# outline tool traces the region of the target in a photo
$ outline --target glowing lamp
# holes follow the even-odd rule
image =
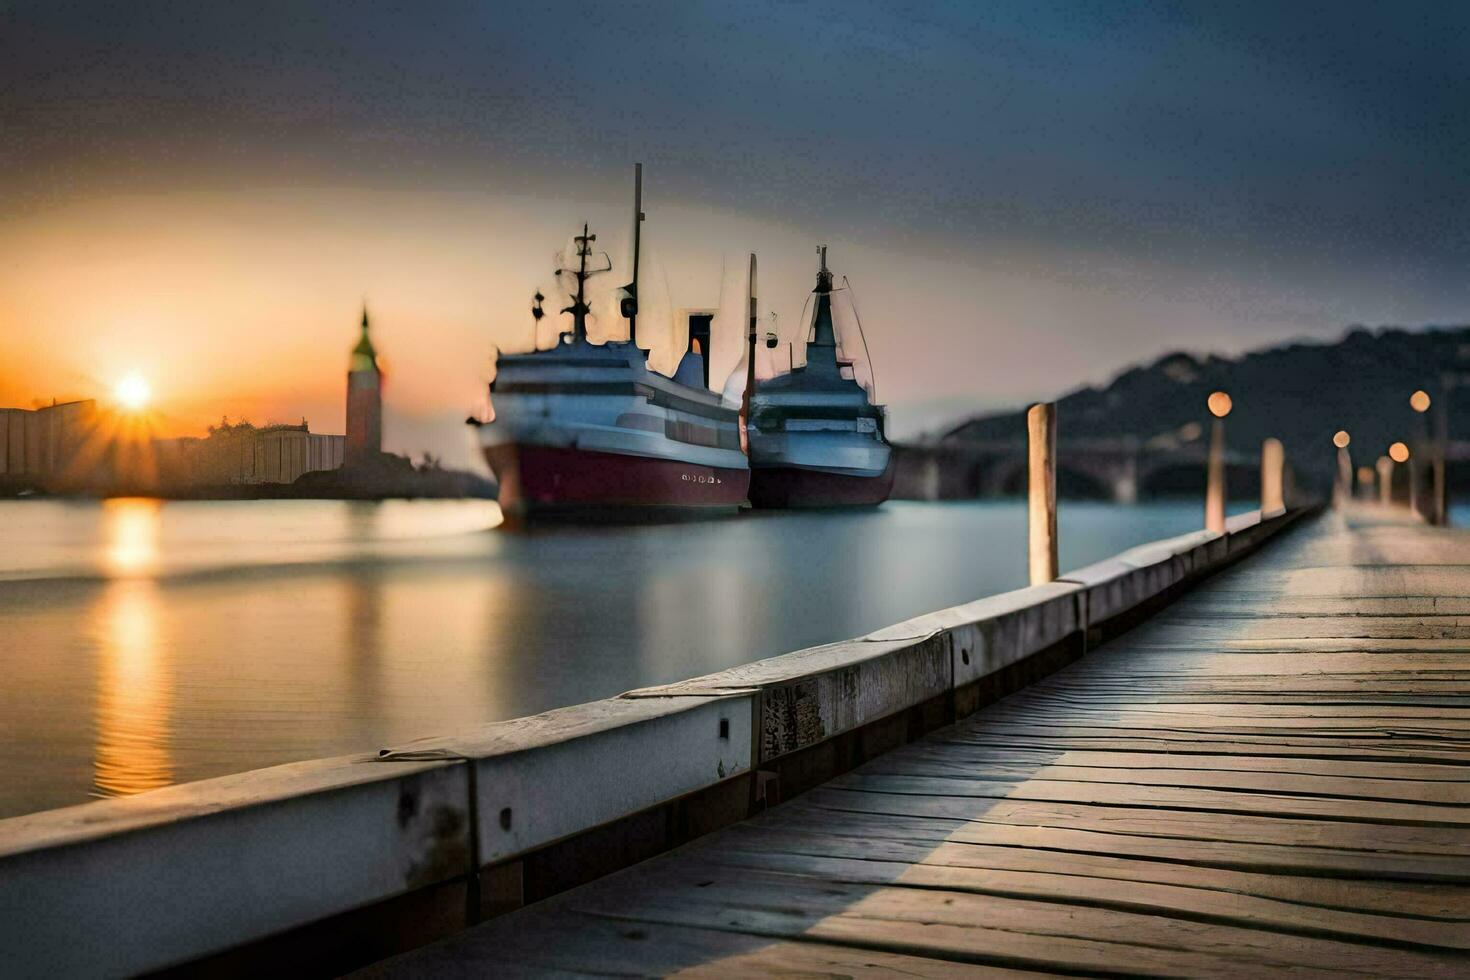
[[[1410,455],[1409,447],[1403,442],[1395,442],[1388,450],[1389,456],[1395,463],[1404,463],[1409,459]]]
[[[1344,449],[1348,447],[1350,443],[1350,434],[1345,430],[1339,430],[1333,437],[1333,444],[1340,449]]]
[[[1233,406],[1232,398],[1224,391],[1216,391],[1209,396],[1207,403],[1210,412],[1217,418],[1224,418],[1229,414]]]
[[[1431,404],[1431,399],[1427,392],[1421,389],[1415,391],[1410,398],[1410,404],[1414,411],[1422,413],[1428,410]]]

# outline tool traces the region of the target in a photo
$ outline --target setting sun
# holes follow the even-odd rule
[[[151,397],[151,388],[147,381],[140,374],[132,373],[121,379],[114,387],[114,396],[121,406],[134,412],[145,408]]]

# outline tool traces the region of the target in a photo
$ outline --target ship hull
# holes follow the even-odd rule
[[[750,503],[757,508],[836,508],[877,506],[888,499],[894,482],[894,469],[891,463],[877,476],[840,473],[795,467],[759,467],[752,470],[749,492]]]
[[[499,504],[508,515],[596,514],[602,511],[679,511],[702,512],[737,509],[746,500],[750,479],[750,470],[707,466],[673,460],[560,447],[504,443],[483,446],[484,457],[499,482]]]

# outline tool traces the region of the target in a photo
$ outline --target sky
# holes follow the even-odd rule
[[[193,434],[223,415],[342,431],[344,368],[365,299],[388,374],[386,448],[468,461],[464,416],[481,408],[495,350],[529,344],[529,299],[575,226],[587,219],[621,265],[634,160],[645,164],[645,282],[671,309],[712,307],[749,250],[760,255],[761,299],[785,341],[796,337],[820,242],[853,286],[892,431],[903,437],[979,410],[1049,397],[1176,349],[1233,353],[1290,338],[1333,339],[1353,323],[1419,325],[1470,321],[1470,72],[1470,5],[1397,3],[692,2],[642,3],[73,3],[0,1],[0,406],[109,394],[117,379],[138,372],[151,382],[162,430]]]

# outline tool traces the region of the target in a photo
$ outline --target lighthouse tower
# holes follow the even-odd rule
[[[374,459],[381,450],[382,415],[381,376],[375,350],[369,338],[369,317],[364,305],[361,323],[361,337],[352,351],[347,379],[346,434],[343,464],[348,466],[361,461]]]

